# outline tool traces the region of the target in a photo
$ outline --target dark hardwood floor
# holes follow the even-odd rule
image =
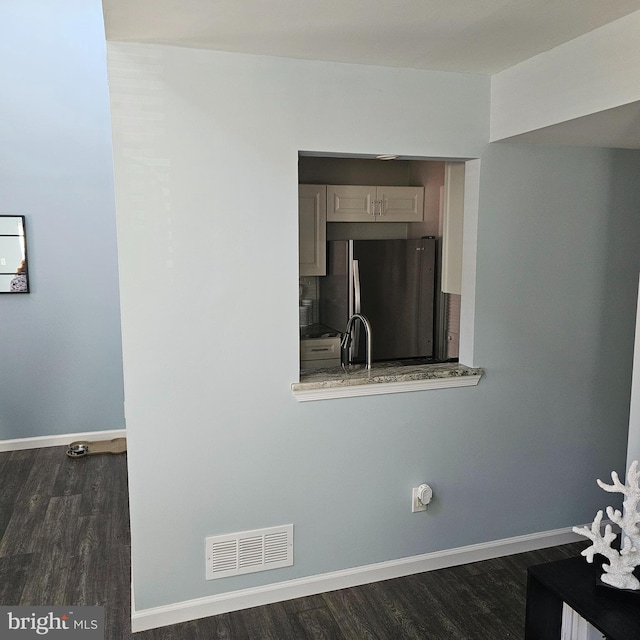
[[[411,639],[448,640],[488,640],[519,639],[523,637],[527,566],[576,555],[586,544],[576,543],[362,586],[132,634],[130,630],[130,554],[126,454],[90,456],[72,460],[65,455],[66,446],[0,453],[0,605],[103,605],[105,609],[106,640],[307,640],[388,640]]]

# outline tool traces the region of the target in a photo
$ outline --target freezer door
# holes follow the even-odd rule
[[[411,240],[373,240],[353,241],[353,256],[358,262],[360,281],[361,311],[371,321],[373,337],[373,359],[378,361],[403,358],[428,357],[433,356],[433,323],[435,242],[432,238]],[[359,346],[359,359],[364,358],[364,340]]]

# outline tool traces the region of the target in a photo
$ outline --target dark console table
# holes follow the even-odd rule
[[[525,631],[525,640],[559,640],[561,636],[562,614],[563,601],[588,622],[605,635],[608,640],[640,640],[640,594],[625,592],[596,585],[596,579],[601,573],[602,558],[596,557],[594,564],[588,564],[583,556],[530,567],[528,573]]]

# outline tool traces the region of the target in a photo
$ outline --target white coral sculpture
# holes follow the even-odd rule
[[[640,590],[640,582],[633,574],[634,568],[640,564],[640,514],[637,509],[640,502],[640,476],[637,459],[630,466],[627,476],[627,484],[623,486],[615,470],[610,474],[614,484],[608,485],[598,479],[597,483],[604,491],[622,493],[625,497],[623,504],[623,511],[615,510],[610,506],[605,509],[610,521],[620,527],[625,536],[620,551],[611,547],[611,543],[617,538],[610,524],[605,525],[604,536],[600,532],[603,510],[598,511],[591,527],[573,527],[573,531],[592,540],[592,545],[581,552],[591,564],[596,553],[606,557],[609,562],[602,565],[604,572],[601,577],[602,582],[619,589]]]

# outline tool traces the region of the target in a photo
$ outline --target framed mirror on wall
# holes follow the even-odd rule
[[[0,215],[0,293],[29,293],[29,287],[25,216],[12,216]]]

